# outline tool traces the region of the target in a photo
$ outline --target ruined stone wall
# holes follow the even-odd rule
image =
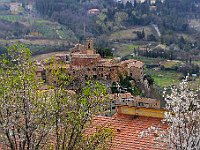
[[[133,66],[129,68],[127,68],[128,75],[134,78],[134,79],[142,81],[143,79],[143,66],[142,68],[138,68]]]

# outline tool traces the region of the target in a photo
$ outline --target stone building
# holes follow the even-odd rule
[[[124,61],[120,61],[116,59],[102,59],[100,55],[96,53],[96,51],[93,46],[93,41],[91,40],[87,40],[86,46],[78,44],[73,47],[75,48],[70,49],[70,69],[69,73],[74,77],[101,79],[105,80],[118,81],[118,78],[119,74],[124,75],[122,76],[128,75],[135,79],[136,80],[143,80],[143,71],[144,63],[133,59]]]
[[[126,75],[130,76],[137,81],[139,81],[143,82],[143,71],[144,63],[137,60],[132,59],[123,61],[121,61],[118,59],[112,58],[114,59],[105,59],[101,58],[100,54],[96,53],[96,51],[93,46],[93,41],[91,40],[87,40],[86,45],[76,44],[75,47],[70,49],[70,54],[68,55],[56,55],[55,59],[58,64],[58,66],[62,66],[61,69],[66,69],[67,71],[66,72],[75,79],[82,79],[80,80],[87,79],[108,80],[113,81],[111,82],[118,81],[119,77],[119,75],[126,76]],[[49,74],[51,73],[51,68],[47,67],[50,65],[44,65],[46,70],[46,76],[50,79],[46,79],[47,83],[52,80]]]
[[[114,93],[116,94],[111,94],[110,96],[111,104],[111,108],[113,111],[116,107],[121,106],[138,107],[144,108],[161,109],[160,100],[150,98],[146,98],[138,96],[134,96],[130,93]]]
[[[70,52],[70,64],[71,68],[78,67],[82,67],[93,66],[97,65],[98,62],[101,58],[99,54],[98,55],[94,49],[93,45],[93,41],[91,40],[87,40],[86,46],[79,44],[75,45],[75,47],[71,49],[70,50],[71,54]]]

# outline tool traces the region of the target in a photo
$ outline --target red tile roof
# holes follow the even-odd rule
[[[142,68],[144,65],[144,63],[140,61],[133,59],[128,59],[130,60],[126,60],[119,63],[122,65],[127,65],[128,67],[129,68],[134,67],[138,68]]]
[[[146,117],[142,117],[140,116],[135,118],[132,116],[125,115],[119,114],[115,114],[113,117],[97,116],[93,120],[91,128],[89,129],[89,133],[94,132],[97,126],[108,126],[112,128],[116,131],[116,134],[112,142],[111,150],[160,150],[164,147],[160,147],[154,140],[155,136],[151,135],[148,137],[140,137],[140,133],[148,128],[152,126],[158,126],[162,128],[166,128],[166,125],[165,125],[161,123],[161,119],[157,118]]]

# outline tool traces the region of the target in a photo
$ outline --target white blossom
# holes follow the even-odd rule
[[[166,103],[166,111],[164,119],[162,121],[166,124],[168,125],[168,129],[162,130],[158,127],[151,127],[146,130],[141,132],[141,136],[146,136],[150,134],[150,133],[154,133],[159,136],[154,139],[157,140],[159,144],[161,144],[165,145],[166,149],[188,150],[199,150],[200,148],[200,100],[197,93],[199,90],[194,90],[190,89],[186,78],[179,86],[174,86],[169,90],[165,89],[164,91],[164,95]]]

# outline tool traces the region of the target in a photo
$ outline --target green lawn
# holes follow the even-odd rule
[[[154,80],[154,84],[158,86],[163,88],[166,87],[173,85],[176,85],[180,83],[181,81],[180,79],[182,76],[183,75],[174,71],[165,71],[157,70],[149,69],[145,69],[145,74],[147,74],[151,76],[152,76],[152,77]]]

